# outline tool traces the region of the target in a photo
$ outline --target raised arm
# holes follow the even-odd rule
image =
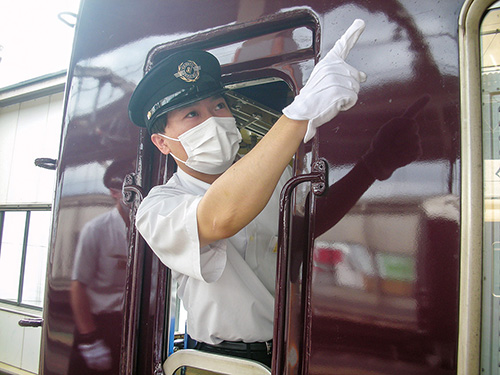
[[[217,240],[230,237],[243,228],[258,215],[267,203],[281,175],[293,156],[305,135],[307,127],[307,121],[298,121],[282,116],[260,142],[244,157],[234,164],[212,184],[198,206],[197,216],[198,222],[198,231],[201,247]]]
[[[223,238],[227,238],[237,233],[255,218],[266,205],[281,175],[303,139],[306,143],[316,133],[316,128],[330,121],[341,111],[349,109],[356,103],[361,82],[366,79],[365,74],[350,66],[344,60],[366,26],[362,20],[356,20],[325,57],[315,66],[308,81],[299,94],[289,106],[283,110],[284,114],[254,149],[230,168],[214,182],[199,204],[197,213],[199,241],[202,246]]]

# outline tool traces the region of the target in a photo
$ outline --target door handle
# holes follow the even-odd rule
[[[47,158],[36,158],[34,162],[35,165],[42,168],[52,170],[56,170],[57,166],[57,159]]]
[[[286,324],[285,320],[287,279],[287,272],[289,261],[289,237],[291,202],[291,196],[294,189],[300,184],[307,182],[311,182],[311,190],[314,195],[318,196],[324,194],[327,188],[327,164],[325,160],[320,159],[313,163],[311,174],[299,175],[289,180],[282,189],[280,200],[279,244],[277,270],[277,278],[275,298],[275,311],[276,321],[274,327],[274,343],[272,363],[273,369],[272,374],[278,375],[284,373],[284,364],[279,360],[283,358]]]
[[[22,319],[18,321],[19,326],[24,327],[42,327],[43,325],[43,318],[32,318],[28,319]]]

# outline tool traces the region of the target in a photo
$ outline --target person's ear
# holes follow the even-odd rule
[[[159,149],[159,151],[166,155],[168,155],[171,151],[167,143],[167,140],[158,134],[156,133],[151,135],[151,140],[155,146]]]

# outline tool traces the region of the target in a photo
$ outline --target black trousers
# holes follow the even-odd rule
[[[235,342],[223,341],[222,343],[215,345],[208,344],[200,342],[196,343],[195,349],[209,353],[220,354],[236,357],[251,359],[259,362],[271,368],[272,350],[272,341],[264,342],[247,343],[241,342]]]

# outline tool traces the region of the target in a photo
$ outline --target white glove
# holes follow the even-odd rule
[[[356,103],[361,82],[366,81],[366,74],[345,63],[345,59],[363,31],[365,27],[364,21],[357,18],[325,57],[315,66],[306,84],[290,105],[283,109],[283,113],[290,119],[299,120],[309,120],[304,142],[308,142],[316,133],[316,128],[331,120],[341,111],[348,110]]]
[[[102,339],[99,339],[90,344],[79,344],[78,347],[87,365],[90,369],[102,371],[111,369],[112,364],[111,353],[110,349],[106,345]]]

